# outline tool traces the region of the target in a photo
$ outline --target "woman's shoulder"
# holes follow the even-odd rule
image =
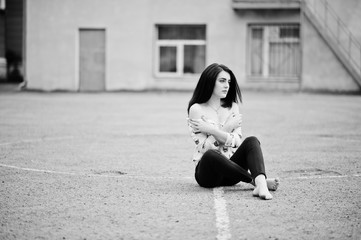
[[[203,104],[196,103],[192,105],[189,110],[189,114],[190,118],[199,118],[204,112],[204,108]]]
[[[206,104],[204,103],[195,103],[190,107],[190,111],[204,111],[205,107],[206,109]]]
[[[190,111],[193,110],[198,110],[202,108],[201,104],[197,103],[195,103],[190,107]]]
[[[239,112],[239,108],[240,108],[239,104],[235,102],[233,102],[231,107],[230,110],[234,112],[234,111]]]

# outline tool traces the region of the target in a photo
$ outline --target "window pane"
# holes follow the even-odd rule
[[[298,77],[300,70],[300,62],[299,43],[288,43],[270,43],[270,48],[269,59],[270,57],[269,66],[269,72],[270,76],[293,76]]]
[[[251,56],[251,75],[255,75],[257,76],[262,75],[263,54],[263,29],[261,28],[253,28],[251,32],[251,48],[250,52]]]
[[[287,26],[285,27],[280,27],[280,33],[279,31],[280,38],[297,38],[298,40],[299,36],[299,28],[297,27],[291,27]]]
[[[205,38],[205,26],[203,25],[162,25],[158,26],[158,39],[162,40],[166,39],[171,40],[204,40]]]
[[[160,61],[159,71],[162,72],[177,72],[176,66],[177,66],[176,60],[177,58],[176,54],[177,50],[176,47],[166,47],[162,46],[164,47],[160,47],[160,55],[159,57]]]
[[[184,48],[184,67],[183,72],[186,73],[201,73],[204,68],[205,68],[205,46],[203,45],[185,45]]]

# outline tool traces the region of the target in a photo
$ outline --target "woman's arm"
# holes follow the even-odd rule
[[[227,118],[222,129],[227,132],[231,132],[242,129],[241,128],[242,118],[242,116],[239,112],[239,109],[238,104],[234,103],[233,104],[231,109],[231,113]],[[241,131],[236,131],[239,132]],[[240,135],[242,135],[241,133]]]
[[[189,114],[190,121],[189,119],[190,126],[194,129],[194,132],[198,132],[198,131],[206,134],[211,135],[221,144],[225,144],[227,140],[228,137],[229,139],[229,133],[225,132],[225,131],[220,129],[214,125],[206,121],[204,114],[205,116],[205,114],[202,109],[198,104],[194,104],[190,109]]]
[[[238,104],[234,103],[233,103],[231,111],[232,113],[227,119],[222,129],[230,133],[230,135],[225,144],[226,146],[231,147],[237,147],[241,144],[242,140],[242,131],[241,126],[242,120],[242,116],[239,112],[239,108]]]

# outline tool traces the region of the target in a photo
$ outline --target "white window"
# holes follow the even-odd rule
[[[248,70],[248,75],[252,78],[277,79],[281,78],[286,79],[298,79],[300,75],[301,58],[300,51],[300,36],[299,25],[292,25],[249,25],[249,37],[248,60],[249,65]]]
[[[172,77],[180,77],[188,75],[192,75],[201,73],[205,67],[206,38],[206,29],[205,25],[158,25],[157,28],[156,51],[156,57],[155,72],[157,76]]]

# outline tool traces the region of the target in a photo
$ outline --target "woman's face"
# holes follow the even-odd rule
[[[229,89],[230,83],[230,75],[229,73],[225,71],[221,71],[218,75],[216,79],[215,86],[214,85],[213,95],[214,95],[222,99],[226,97]]]

